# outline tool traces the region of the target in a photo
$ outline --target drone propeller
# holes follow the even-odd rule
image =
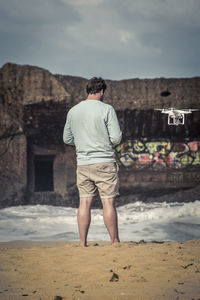
[[[159,109],[161,108],[155,108],[155,110],[162,111],[168,112],[166,111],[171,112],[175,111],[178,112],[188,112],[195,111],[199,111],[200,109],[183,109],[169,108],[165,108]]]

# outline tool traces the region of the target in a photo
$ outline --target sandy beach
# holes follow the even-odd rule
[[[59,300],[63,299],[82,300],[127,300],[154,299],[158,300],[163,299],[180,299],[195,300],[200,299],[200,240],[193,240],[182,243],[176,242],[166,242],[162,243],[150,242],[146,243],[142,241],[138,243],[132,242],[125,242],[111,246],[108,242],[90,242],[88,248],[80,248],[78,242],[20,242],[0,243],[0,299],[4,300],[11,299],[18,299]]]

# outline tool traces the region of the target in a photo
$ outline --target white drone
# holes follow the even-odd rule
[[[155,109],[161,111],[161,113],[169,114],[168,115],[168,125],[184,125],[185,119],[185,114],[189,114],[193,112],[191,111],[197,111],[200,109],[181,109],[170,108],[166,109]]]

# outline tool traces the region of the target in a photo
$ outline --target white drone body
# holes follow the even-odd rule
[[[184,125],[185,119],[185,114],[189,114],[193,112],[191,111],[196,111],[199,109],[181,109],[170,108],[166,109],[157,109],[155,110],[160,110],[162,114],[163,113],[168,114],[168,125],[176,125],[174,126],[180,125]]]

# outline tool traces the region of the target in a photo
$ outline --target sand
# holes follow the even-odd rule
[[[176,242],[152,243],[154,242],[143,243],[125,242],[111,246],[108,242],[89,242],[88,248],[80,248],[78,242],[22,242],[0,243],[0,299],[4,300],[11,299],[24,299],[59,300],[63,299],[82,300],[127,300],[154,299],[158,300],[163,299],[200,299],[200,240],[193,240],[182,243]]]

